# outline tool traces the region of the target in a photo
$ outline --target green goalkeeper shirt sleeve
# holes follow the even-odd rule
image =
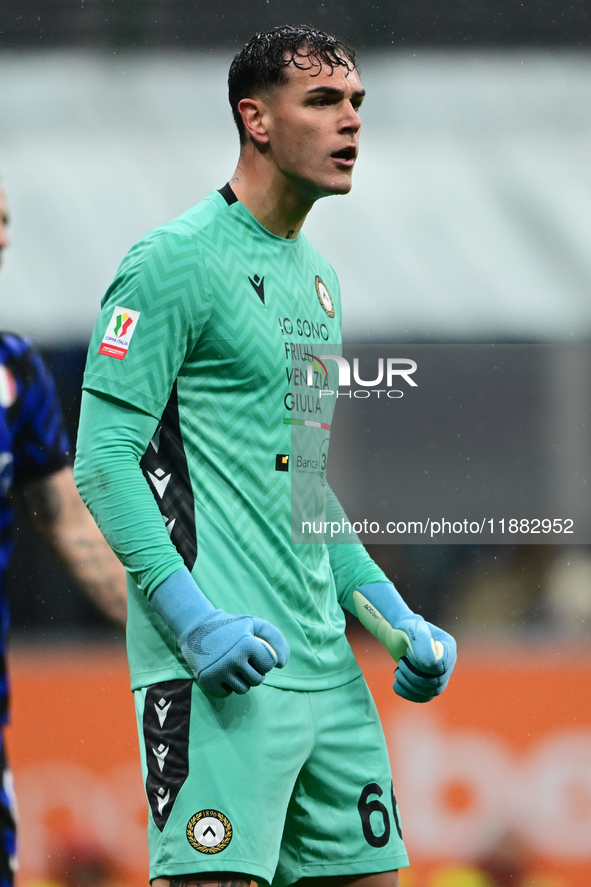
[[[338,598],[342,607],[357,615],[357,611],[353,599],[353,592],[361,585],[390,581],[369,555],[356,534],[351,529],[340,534],[341,544],[327,544],[330,563],[335,582]],[[326,510],[326,518],[327,522],[335,521],[342,527],[346,528],[351,526],[345,513],[338,499],[330,487],[327,487]]]
[[[82,497],[107,541],[147,598],[172,573],[184,567],[184,562],[171,541],[158,506],[140,467],[140,461],[158,425],[158,419],[123,403],[84,390],[82,400],[75,467],[75,480]]]

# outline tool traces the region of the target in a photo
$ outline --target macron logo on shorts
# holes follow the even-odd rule
[[[124,359],[126,355],[141,312],[119,306],[116,306],[100,346],[98,353],[116,358],[120,360]]]

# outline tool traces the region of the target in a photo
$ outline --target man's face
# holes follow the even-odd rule
[[[3,252],[10,242],[8,235],[8,226],[9,220],[7,199],[1,187],[0,189],[0,265],[2,264]]]
[[[361,123],[358,112],[365,94],[357,71],[338,66],[333,69],[314,63],[302,70],[292,64],[287,68],[288,82],[273,88],[265,99],[267,132],[269,137],[269,149],[278,168],[304,198],[313,200],[332,194],[347,194],[351,188],[353,169],[357,155]]]

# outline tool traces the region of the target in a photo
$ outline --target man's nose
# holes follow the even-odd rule
[[[340,121],[340,127],[341,131],[349,131],[355,133],[361,128],[361,120],[358,112],[354,107],[350,105]]]

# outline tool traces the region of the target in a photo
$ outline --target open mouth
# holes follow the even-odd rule
[[[355,146],[349,146],[334,152],[331,155],[332,158],[350,167],[355,161],[357,152]]]

